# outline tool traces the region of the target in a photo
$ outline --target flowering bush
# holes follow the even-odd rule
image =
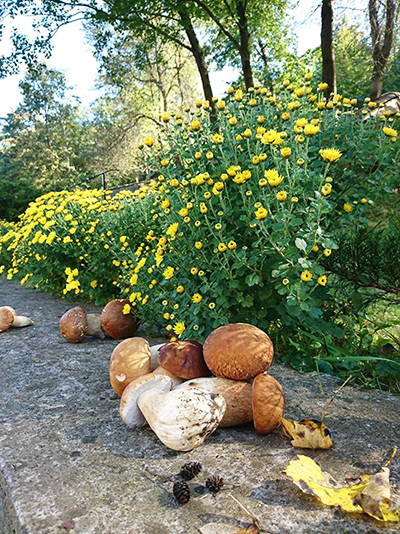
[[[295,87],[286,80],[275,96],[260,87],[245,93],[231,88],[226,99],[216,101],[217,117],[212,116],[208,102],[197,101],[195,111],[161,116],[165,126],[157,139],[145,138],[143,146],[154,180],[135,192],[125,191],[115,196],[100,190],[53,193],[41,197],[27,209],[16,225],[0,227],[0,261],[9,279],[17,275],[22,281],[66,296],[77,296],[100,303],[116,296],[127,296],[143,321],[185,337],[203,340],[212,329],[228,322],[249,322],[269,331],[278,341],[278,352],[301,365],[299,338],[305,333],[321,334],[329,341],[346,335],[339,324],[334,322],[336,279],[327,269],[325,260],[337,250],[339,234],[349,225],[356,227],[367,223],[375,199],[389,194],[400,169],[397,131],[392,118],[363,120],[363,115],[355,116],[355,101],[335,95],[327,103],[323,97],[324,84],[314,93],[308,77],[303,86]]]

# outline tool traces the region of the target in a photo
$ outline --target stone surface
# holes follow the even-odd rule
[[[329,451],[303,451],[293,449],[279,430],[268,436],[257,435],[251,424],[217,431],[198,449],[189,453],[177,453],[165,448],[149,428],[134,430],[125,426],[118,416],[119,401],[110,386],[108,378],[108,361],[117,341],[87,338],[81,345],[67,344],[58,333],[58,320],[71,304],[1,279],[0,284],[0,305],[9,305],[36,321],[34,326],[0,334],[0,534],[119,534],[158,533],[195,534],[207,523],[221,523],[221,532],[229,525],[248,525],[249,518],[230,496],[235,497],[258,518],[265,532],[272,534],[370,534],[382,532],[382,525],[366,516],[348,514],[322,505],[302,493],[282,472],[290,460],[301,452],[313,458],[338,479],[377,471],[395,444],[400,445],[400,403],[398,397],[375,391],[365,391],[349,386],[333,404],[326,419],[334,438],[334,448]],[[275,362],[270,372],[282,383],[286,396],[285,416],[294,418],[317,417],[339,383],[337,379],[322,375],[323,394],[316,374],[301,375]],[[204,475],[191,482],[192,498],[186,506],[179,506],[172,496],[172,483],[169,479],[186,461],[200,461],[206,474],[217,474],[225,479],[225,488],[214,497],[204,491]],[[393,461],[391,477],[393,506],[399,506],[400,458]],[[399,531],[395,525],[384,526],[385,533]]]

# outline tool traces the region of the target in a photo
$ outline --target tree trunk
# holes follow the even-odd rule
[[[244,2],[240,0],[237,4],[237,11],[239,16],[239,20],[238,22],[239,26],[240,38],[240,49],[239,51],[241,59],[242,67],[246,89],[254,86],[253,76],[250,58],[250,38],[249,34],[247,17],[246,12],[246,7]]]
[[[328,86],[324,93],[326,98],[328,99],[331,93],[336,93],[336,82],[335,59],[333,44],[333,9],[332,4],[333,0],[322,0],[321,21],[321,40],[322,62],[322,81],[328,84]]]
[[[208,71],[200,44],[189,16],[186,11],[180,10],[179,12],[185,31],[190,43],[192,53],[195,59],[202,83],[205,99],[208,100],[212,109],[212,114],[216,115],[215,105],[213,101],[213,94]]]
[[[393,35],[396,7],[396,0],[386,0],[384,7],[384,16],[380,23],[378,13],[381,2],[378,0],[369,0],[369,15],[371,31],[372,48],[373,68],[370,95],[371,99],[375,100],[381,96],[383,83],[383,73],[392,47]],[[385,27],[383,27],[383,20],[385,20]]]

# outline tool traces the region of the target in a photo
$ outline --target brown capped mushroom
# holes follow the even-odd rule
[[[281,423],[283,415],[284,403],[284,395],[282,387],[278,381],[269,374],[264,373],[257,376],[253,382],[253,418],[256,431],[261,434],[267,434],[273,432]]]
[[[271,364],[273,356],[273,345],[268,335],[258,328],[252,325],[244,323],[237,323],[222,326],[213,331],[207,338],[203,347],[205,362],[214,375],[235,380],[248,380],[267,370]]]
[[[144,338],[136,337],[124,340],[116,346],[112,354],[110,361],[109,373],[111,385],[116,393],[121,396],[125,388],[134,380],[143,375],[150,373],[150,347],[148,342]]]
[[[228,427],[238,425],[252,421],[253,417],[252,398],[252,385],[248,382],[232,380],[219,377],[205,377],[187,381],[176,387],[176,389],[185,389],[193,387],[206,389],[205,390],[220,394],[224,397],[226,404],[226,410],[219,427]]]
[[[124,314],[123,311],[124,307],[131,304],[127,299],[118,299],[109,302],[104,308],[101,314],[101,325],[104,332],[110,337],[114,339],[124,339],[132,337],[137,332],[139,325],[138,321],[131,312]]]
[[[159,350],[158,360],[160,365],[175,376],[186,379],[191,379],[201,377],[209,376],[211,373],[204,360],[202,344],[196,341],[188,341],[178,340],[164,345]]]
[[[32,320],[25,316],[18,316],[13,308],[7,306],[3,306],[5,307],[0,307],[0,333],[7,331],[10,327],[14,327],[19,328],[32,325],[34,324]]]
[[[100,314],[89,314],[80,306],[69,309],[61,318],[59,324],[60,333],[64,339],[71,343],[77,343],[82,342],[86,335],[98,337],[102,337],[103,333],[100,324]]]

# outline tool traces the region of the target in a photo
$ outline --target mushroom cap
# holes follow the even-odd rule
[[[225,412],[226,406],[224,398],[220,395],[205,390],[201,388],[192,387],[180,390],[176,389],[167,393],[155,394],[151,391],[143,393],[139,399],[139,406],[150,426],[164,445],[175,451],[188,451],[200,446],[209,435],[216,430]]]
[[[104,332],[110,337],[114,339],[123,339],[132,337],[137,332],[139,324],[137,320],[132,313],[123,314],[123,309],[126,304],[131,304],[127,299],[117,299],[109,302],[104,308],[101,314],[101,325]]]
[[[15,313],[13,309],[9,307],[5,306],[4,307],[0,307],[0,333],[8,330],[12,324],[14,320]]]
[[[59,324],[60,333],[64,339],[71,343],[78,343],[82,341],[85,337],[88,329],[87,314],[85,310],[81,307],[75,307],[65,312],[61,318]]]
[[[131,382],[125,389],[122,395],[120,403],[120,416],[125,423],[129,426],[142,426],[146,424],[146,420],[138,406],[137,401],[140,395],[146,391],[152,389],[156,389],[163,392],[171,391],[172,383],[171,379],[166,376],[160,375],[156,375],[152,373],[148,373]]]
[[[211,374],[205,362],[203,354],[203,348],[202,344],[196,341],[188,341],[178,340],[173,342],[166,344],[160,348],[159,352],[158,361],[161,366],[175,376],[186,379],[190,379],[207,376]]]
[[[270,433],[280,425],[283,416],[284,402],[284,395],[282,387],[278,381],[270,375],[264,373],[257,376],[253,382],[253,418],[256,431],[261,434],[266,434]]]
[[[236,323],[222,326],[213,331],[206,339],[203,349],[205,362],[214,375],[235,380],[248,380],[267,370],[271,364],[273,356],[273,346],[272,342],[267,334],[258,328],[252,325],[244,323]]]
[[[136,337],[124,340],[115,347],[110,360],[109,373],[111,385],[116,393],[121,396],[125,388],[133,381],[140,376],[150,373],[150,347],[148,342],[144,338]]]
[[[248,382],[232,380],[219,377],[204,377],[187,381],[176,387],[176,389],[185,389],[193,387],[206,389],[205,390],[220,394],[224,397],[226,404],[226,410],[219,426],[226,427],[238,425],[252,421],[253,417],[252,396],[252,384]]]
[[[184,379],[178,377],[174,375],[162,367],[162,366],[158,366],[153,372],[155,374],[169,377],[172,380],[173,384],[172,389],[175,389],[176,387],[184,382]]]

